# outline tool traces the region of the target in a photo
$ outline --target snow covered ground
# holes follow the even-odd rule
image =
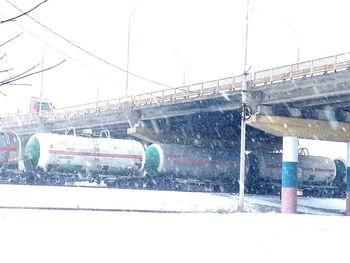
[[[349,218],[341,215],[345,205],[345,200],[299,199],[301,213],[310,213],[316,211],[315,207],[320,206],[318,215],[304,214],[285,215],[277,213],[279,205],[279,197],[246,197],[246,207],[251,213],[237,213],[237,196],[214,194],[105,189],[0,185],[0,232],[0,262],[165,262],[325,262],[348,261],[348,245],[345,238],[350,234]],[[116,209],[107,211],[95,210],[42,210],[3,208],[10,207],[53,207],[91,209]],[[150,210],[173,211],[173,213],[155,213]],[[139,212],[116,211],[134,209]],[[176,213],[180,211],[187,213]]]
[[[4,208],[9,207],[27,207],[58,208],[67,209],[78,208],[87,210],[92,209],[103,210],[101,209],[116,210],[152,211],[173,212],[237,212],[238,198],[237,194],[221,194],[163,191],[137,190],[131,190],[107,188],[67,187],[40,186],[18,185],[0,185],[0,207]],[[326,199],[298,197],[298,212],[310,214],[331,215],[340,215],[345,213],[345,199]],[[245,210],[248,212],[278,212],[280,209],[280,198],[277,196],[263,196],[245,195]]]

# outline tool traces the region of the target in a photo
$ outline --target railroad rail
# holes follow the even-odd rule
[[[43,112],[39,115],[23,114],[10,114],[0,118],[0,124],[19,123],[25,123],[38,122],[40,118],[51,119],[61,119],[69,117],[78,116],[99,112],[114,110],[150,104],[155,104],[172,101],[187,99],[204,96],[209,96],[216,93],[223,93],[241,89],[243,76],[238,74],[237,76],[231,77],[179,87],[166,89],[118,98],[55,109],[51,112]],[[251,82],[251,89],[268,84],[321,74],[328,72],[333,72],[350,69],[350,52],[302,62],[254,72],[250,73],[249,78]]]

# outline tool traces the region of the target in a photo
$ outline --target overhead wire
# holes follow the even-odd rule
[[[8,19],[0,21],[0,24],[14,21],[19,18],[26,15],[31,12],[37,8],[41,5],[48,1],[49,0],[45,0],[35,6],[29,10],[25,12],[22,12],[21,14],[14,17],[12,17]]]
[[[92,57],[112,67],[129,74],[132,76],[157,85],[169,88],[173,88],[172,86],[164,84],[160,82],[152,80],[135,73],[128,71],[127,70],[113,64],[105,59],[98,56],[84,48],[70,40],[53,30],[34,18],[30,15],[26,13],[26,16],[53,34],[66,42],[71,45],[87,54]],[[22,12],[23,12],[21,9],[8,0],[4,0],[16,9]]]
[[[31,31],[17,22],[15,21],[12,22],[16,24],[16,25],[28,33],[35,38],[39,40],[44,43],[51,48],[57,52],[61,54],[70,60],[75,62],[80,65],[97,74],[109,80],[118,84],[119,85],[123,85],[122,83],[116,80],[111,78],[100,72],[96,70],[75,58],[69,55],[53,45],[46,40],[44,40],[36,34]],[[0,14],[7,16],[2,12],[0,11]],[[5,44],[4,42],[2,45]],[[1,61],[1,57],[0,59]]]

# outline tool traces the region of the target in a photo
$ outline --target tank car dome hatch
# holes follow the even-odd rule
[[[144,168],[147,173],[151,175],[154,175],[158,173],[156,172],[159,172],[161,164],[161,149],[158,145],[154,144],[153,144],[146,149],[145,158],[147,160]]]
[[[25,148],[24,155],[24,164],[27,170],[28,169],[33,169],[37,167],[39,161],[40,155],[40,144],[37,138],[32,136],[28,141]]]

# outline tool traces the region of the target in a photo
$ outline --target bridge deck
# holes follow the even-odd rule
[[[20,120],[22,124],[30,122],[37,121],[40,117],[48,119],[55,119],[66,118],[70,116],[83,115],[95,112],[101,112],[131,107],[135,107],[150,104],[157,104],[161,103],[205,96],[209,96],[215,93],[220,93],[224,94],[232,91],[241,89],[242,81],[242,75],[237,76],[180,87],[173,88],[150,92],[107,100],[77,105],[55,109],[51,112],[43,112],[39,115],[21,114],[10,114],[0,118],[0,125],[5,125],[11,122]],[[251,89],[254,90],[259,86],[304,77],[308,77],[327,72],[334,72],[350,68],[350,53],[344,53],[335,55],[283,66],[255,72],[250,74]]]
[[[166,137],[171,137],[174,142],[182,143],[179,137],[186,137],[193,141],[200,139],[204,141],[211,140],[234,141],[238,140],[240,125],[240,116],[242,75],[234,77],[146,93],[131,96],[56,109],[51,112],[43,112],[39,115],[26,114],[22,115],[15,114],[0,118],[0,129],[7,130],[15,130],[18,134],[27,136],[36,132],[62,132],[68,127],[72,126],[78,129],[91,128],[112,130],[112,136],[128,136],[127,129],[138,123],[145,127],[146,133],[155,133],[157,138]],[[350,53],[336,55],[251,73],[249,84],[249,101],[254,113],[259,113],[265,115],[327,121],[350,122],[350,71],[346,70],[350,67]],[[256,127],[264,132],[247,131],[255,136],[262,137],[271,144],[267,128]],[[279,136],[284,134],[271,132]],[[252,144],[257,139],[251,139]]]

